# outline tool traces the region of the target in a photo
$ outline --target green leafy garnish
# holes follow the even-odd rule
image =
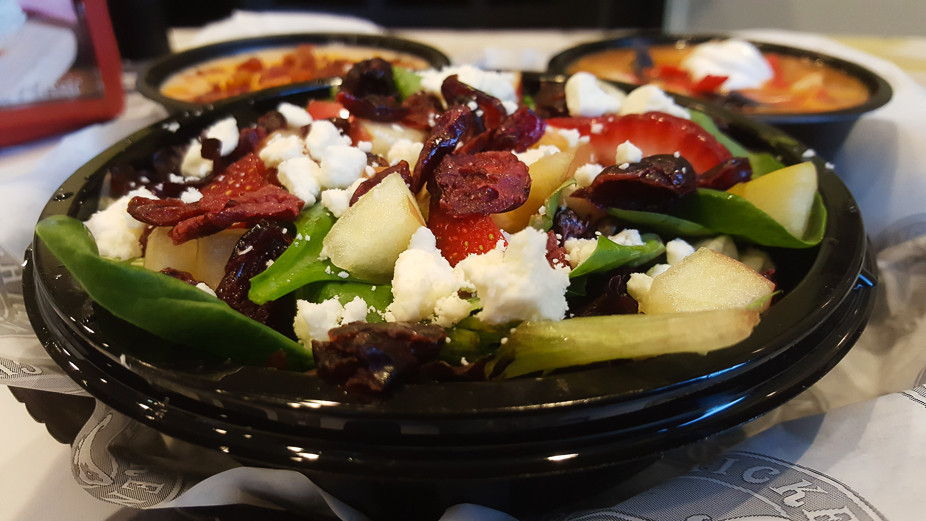
[[[548,232],[553,226],[553,220],[562,203],[562,200],[566,189],[577,184],[575,178],[570,178],[557,187],[545,201],[543,207],[544,211],[542,215],[534,215],[531,219],[531,226]]]
[[[815,195],[806,233],[802,238],[795,237],[770,216],[742,197],[727,192],[709,189],[698,189],[696,193],[680,201],[670,215],[660,213],[609,209],[608,213],[628,222],[636,224],[663,235],[688,236],[703,236],[725,234],[753,243],[766,246],[793,248],[806,248],[814,246],[820,242],[825,231],[826,209],[819,194]]]
[[[325,281],[349,281],[354,279],[341,275],[348,273],[333,265],[330,261],[319,259],[323,244],[323,239],[333,225],[336,219],[323,205],[317,204],[303,211],[295,223],[297,233],[296,238],[278,259],[265,270],[251,279],[251,287],[247,297],[259,305],[281,297],[308,284]]]
[[[81,285],[92,300],[114,315],[162,338],[245,365],[264,365],[273,356],[282,350],[289,368],[303,371],[314,366],[312,353],[299,343],[274,330],[236,311],[221,300],[183,281],[130,263],[101,257],[89,232],[80,220],[58,214],[38,222],[36,233],[43,243]]]
[[[706,114],[695,110],[690,110],[691,119],[714,137],[729,150],[733,157],[745,157],[749,160],[752,170],[752,176],[754,178],[784,167],[785,165],[779,161],[771,154],[767,152],[754,152],[747,149],[735,140],[720,130],[717,126],[712,118]]]
[[[650,261],[662,254],[665,250],[664,242],[655,234],[645,234],[641,237],[645,244],[629,246],[618,244],[604,236],[598,236],[596,247],[593,253],[585,260],[570,272],[570,278],[574,279],[585,275],[610,271],[622,266],[638,266]]]
[[[422,90],[421,83],[422,79],[420,75],[409,69],[393,65],[393,76],[396,87],[402,99],[405,99]]]
[[[366,318],[368,322],[384,322],[383,314],[393,299],[390,285],[386,284],[375,285],[363,282],[321,282],[305,286],[296,291],[297,298],[317,303],[336,297],[343,306],[359,295],[373,310],[369,311]]]

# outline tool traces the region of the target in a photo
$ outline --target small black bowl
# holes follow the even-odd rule
[[[859,64],[810,50],[776,44],[747,40],[763,52],[771,52],[810,59],[817,63],[833,68],[859,80],[868,90],[869,95],[866,101],[853,107],[825,112],[777,113],[750,113],[749,117],[783,130],[807,145],[824,158],[833,159],[859,117],[885,105],[892,98],[892,88],[884,78]],[[709,34],[668,34],[659,32],[641,31],[613,38],[587,42],[566,49],[553,56],[548,63],[550,73],[567,74],[574,62],[587,55],[611,49],[631,48],[637,45],[694,45],[712,40],[728,39],[731,35]]]
[[[642,470],[666,451],[744,423],[787,401],[824,375],[854,344],[871,314],[876,272],[857,205],[838,175],[815,158],[821,195],[830,217],[821,244],[806,250],[773,250],[784,296],[767,311],[751,336],[737,345],[705,355],[683,354],[620,362],[543,377],[527,377],[501,382],[425,382],[405,385],[388,398],[375,401],[357,399],[309,374],[241,366],[195,355],[119,320],[94,304],[39,239],[27,253],[22,285],[31,322],[49,355],[91,394],[116,410],[163,433],[229,455],[243,464],[300,471],[326,490],[375,519],[435,519],[450,505],[467,502],[494,507],[518,516],[562,510]],[[328,83],[274,89],[202,114],[181,114],[147,128],[117,143],[73,174],[50,199],[41,217],[63,214],[85,219],[97,209],[110,167],[123,164],[143,165],[164,145],[187,143],[215,120],[231,114],[246,125],[284,100],[296,103],[330,95]],[[741,142],[775,152],[788,164],[802,161],[806,148],[777,129],[689,99],[691,105],[719,119]],[[524,74],[524,92],[535,92],[542,76]]]
[[[164,105],[170,112],[200,110],[217,103],[224,103],[252,95],[254,92],[226,98],[214,103],[202,103],[178,99],[163,94],[161,89],[165,82],[177,73],[205,65],[212,61],[265,50],[294,47],[301,44],[324,45],[332,44],[379,49],[407,54],[423,60],[430,67],[438,69],[450,64],[449,58],[440,50],[422,43],[387,35],[344,33],[294,33],[225,41],[195,48],[165,56],[149,64],[139,74],[136,80],[136,89],[146,97]]]

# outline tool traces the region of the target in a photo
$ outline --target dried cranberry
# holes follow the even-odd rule
[[[526,107],[521,107],[502,121],[498,127],[493,130],[490,142],[486,148],[490,150],[512,150],[516,152],[523,152],[538,141],[544,134],[547,124],[535,113]]]
[[[738,157],[734,157],[724,161],[707,171],[698,176],[698,186],[704,188],[709,188],[719,190],[726,190],[738,183],[749,181],[752,176],[752,172],[751,165],[748,158]]]
[[[244,315],[264,324],[275,326],[279,328],[284,325],[272,323],[271,319],[276,304],[272,301],[260,306],[248,299],[251,278],[265,270],[268,263],[277,259],[286,249],[292,241],[292,236],[281,224],[264,221],[255,225],[240,238],[225,267],[225,274],[216,288],[216,296]]]
[[[378,184],[389,175],[393,173],[399,173],[403,178],[407,184],[410,183],[411,176],[409,166],[406,160],[401,160],[396,165],[388,167],[378,172],[372,177],[364,181],[356,188],[349,201],[349,205],[353,205],[363,195]]]
[[[312,340],[312,347],[318,374],[324,380],[344,387],[349,392],[378,395],[403,382],[419,379],[421,365],[436,360],[446,339],[446,331],[435,325],[412,323],[372,323],[356,322],[332,329],[328,333],[329,341]]]
[[[512,153],[507,151],[492,151],[475,154],[454,154],[446,156],[435,170],[433,179],[442,209],[454,216],[473,214],[485,215],[510,211],[524,204],[530,192],[531,180],[527,166]]]
[[[565,249],[561,244],[556,234],[553,230],[549,230],[547,234],[546,255],[546,259],[552,267],[563,266],[569,266],[569,263],[567,259],[567,253]]]
[[[541,81],[538,91],[534,96],[535,112],[542,118],[563,117],[570,116],[565,101],[565,84],[561,82]]]
[[[605,168],[588,187],[582,188],[573,193],[573,197],[585,198],[600,207],[630,210],[655,211],[665,211],[681,198],[696,191],[697,186],[696,173],[690,164],[684,158],[666,154],[646,157],[641,162],[624,165],[613,165]]]
[[[627,285],[630,275],[625,273],[621,273],[613,276],[608,280],[605,291],[589,303],[578,308],[575,313],[575,316],[592,316],[626,314],[634,314],[638,312],[638,302],[630,296],[627,291]]]
[[[593,235],[589,221],[581,217],[572,208],[564,207],[558,210],[553,218],[552,231],[558,235],[562,243],[571,238],[587,238]]]
[[[411,187],[413,193],[417,193],[431,177],[433,173],[443,158],[455,150],[462,137],[471,127],[473,123],[473,111],[464,105],[455,105],[441,115],[434,126],[424,144],[413,172]]]
[[[376,57],[371,59],[361,61],[354,64],[343,77],[340,90],[351,94],[355,97],[360,98],[372,95],[389,96],[397,97],[398,93],[395,85],[392,64],[384,59]]]
[[[409,127],[421,130],[427,130],[431,128],[443,111],[441,101],[435,95],[421,91],[414,93],[402,101],[402,106],[408,110],[401,123]]]
[[[285,116],[280,111],[272,110],[266,113],[258,119],[256,126],[264,130],[268,134],[286,127],[287,123]]]
[[[444,79],[441,88],[441,93],[449,105],[475,103],[481,112],[482,130],[489,130],[498,127],[507,115],[507,111],[498,99],[482,91],[476,89],[460,81],[457,75],[451,75]]]
[[[355,116],[374,121],[385,122],[396,122],[401,120],[408,114],[409,110],[403,106],[397,97],[371,94],[363,97],[358,97],[348,92],[343,91],[336,94],[336,100],[340,103]]]

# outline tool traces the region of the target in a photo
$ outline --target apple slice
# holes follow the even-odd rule
[[[372,144],[372,153],[385,157],[393,145],[403,139],[413,142],[423,142],[428,135],[423,131],[416,129],[397,123],[391,123],[379,122],[363,119],[356,119],[357,122],[367,137],[368,136]]]
[[[727,192],[742,196],[783,226],[794,237],[802,239],[805,235],[817,187],[817,176],[815,164],[808,161],[779,169],[744,183],[740,183],[730,188]]]
[[[638,300],[640,313],[652,314],[719,309],[744,308],[760,299],[770,296],[775,288],[774,283],[739,261],[707,248],[700,248],[662,273],[654,277],[649,291]]]
[[[168,235],[169,227],[157,227],[149,235],[145,252],[144,267],[153,271],[159,271],[165,268],[172,268],[190,273],[194,279],[205,282],[208,286],[215,288],[224,276],[226,264],[235,246],[245,230],[241,229],[226,229],[215,234],[187,241],[178,245],[174,243]]]
[[[730,346],[748,337],[759,321],[759,314],[756,310],[736,309],[719,309],[687,313],[671,313],[656,315],[613,315],[575,318],[559,321],[525,322],[515,328],[487,367],[489,374],[499,367],[505,367],[500,374],[504,379],[532,373],[619,359],[636,359],[683,352],[703,353]]]
[[[400,253],[407,248],[412,235],[425,221],[415,199],[399,173],[389,175],[359,199],[336,221],[323,241],[322,255],[330,259],[332,263],[357,277],[374,282],[387,282],[391,279],[396,261]]]

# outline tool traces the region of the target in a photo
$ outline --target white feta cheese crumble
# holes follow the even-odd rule
[[[590,239],[578,238],[573,237],[566,240],[563,245],[566,252],[571,267],[575,268],[590,257],[597,247],[599,238]],[[627,246],[641,246],[645,244],[638,230],[634,229],[625,229],[617,233],[606,237],[605,238],[618,245]]]
[[[641,150],[628,140],[618,145],[616,151],[615,162],[616,164],[627,163],[637,163],[641,161],[643,156]]]
[[[597,163],[586,163],[575,170],[574,178],[580,187],[584,187],[589,186],[602,171],[604,167]]]
[[[577,147],[580,142],[587,141],[590,139],[586,136],[582,136],[577,129],[570,129],[547,127],[560,136],[565,139],[567,148],[570,149]]]
[[[283,187],[292,194],[304,201],[306,208],[316,203],[321,191],[321,186],[319,182],[321,167],[310,158],[306,156],[298,156],[286,160],[280,163],[277,168],[278,179]]]
[[[277,106],[277,111],[281,113],[285,119],[287,124],[287,127],[291,129],[298,129],[312,123],[313,119],[305,108],[288,102],[282,102]]]
[[[707,248],[734,259],[739,259],[739,253],[737,247],[731,236],[726,235],[720,235],[715,237],[702,240],[697,243],[693,246],[695,250],[702,248],[702,247]]]
[[[237,122],[234,117],[227,117],[213,124],[206,131],[204,136],[208,139],[216,139],[220,141],[220,147],[219,154],[223,157],[228,155],[237,148],[239,141],[239,131]]]
[[[409,168],[413,170],[423,147],[423,142],[415,142],[408,139],[402,138],[393,143],[386,154],[386,158],[390,165],[394,165],[403,160],[407,161]]]
[[[214,290],[205,283],[204,282],[200,282],[195,285],[195,287],[214,297],[217,296]]]
[[[321,155],[319,163],[320,167],[318,178],[319,183],[326,188],[337,188],[342,189],[346,188],[356,181],[364,174],[367,163],[367,155],[360,149],[343,144],[329,145]]]
[[[541,158],[554,155],[561,152],[558,147],[551,145],[541,145],[538,147],[529,149],[520,153],[515,153],[515,156],[523,163],[528,166],[531,165]]]
[[[690,115],[687,109],[679,105],[659,87],[655,85],[649,84],[635,88],[628,94],[619,112],[620,115],[635,114],[641,114],[654,111],[666,113],[684,119],[690,119]]]
[[[336,126],[328,120],[320,120],[314,122],[304,140],[305,146],[309,153],[315,160],[320,161],[325,152],[328,147],[336,145],[351,145],[351,141],[349,137],[342,135]]]
[[[202,199],[203,195],[197,188],[193,187],[188,187],[180,194],[180,198],[182,202],[189,204],[198,201]]]
[[[546,258],[547,235],[543,232],[529,227],[509,236],[507,248],[497,247],[483,254],[467,256],[454,267],[472,286],[483,308],[476,316],[487,323],[502,324],[514,321],[533,320],[560,320],[564,318],[568,307],[565,295],[569,282],[569,268],[564,266],[552,268]]]
[[[460,298],[458,292],[468,285],[454,270],[436,247],[436,240],[430,229],[422,225],[411,237],[408,249],[401,253],[396,261],[392,284],[393,301],[387,308],[386,318],[390,321],[412,321],[428,320],[447,328],[470,314],[472,308],[471,304],[465,300]]]
[[[728,40],[706,42],[698,45],[681,62],[679,66],[690,74],[694,82],[698,81],[709,75],[716,76],[726,76],[727,80],[722,84],[722,90],[734,90],[760,87],[765,82],[773,77],[774,73],[771,67],[760,51],[752,43],[739,39],[726,39]]]
[[[211,173],[213,165],[213,160],[202,158],[202,145],[198,140],[194,139],[187,148],[181,163],[180,169],[182,176],[192,178],[202,178]]]
[[[293,325],[296,335],[300,342],[309,347],[313,339],[322,339],[327,340],[328,331],[333,328],[353,322],[366,320],[368,305],[361,297],[357,296],[352,300],[343,306],[335,296],[320,303],[314,303],[304,300],[297,300],[297,310]]]
[[[355,190],[364,180],[358,179],[346,189],[339,189],[335,188],[331,189],[323,190],[320,195],[320,203],[324,206],[336,217],[341,217],[347,209],[351,198]]]
[[[93,214],[85,223],[94,239],[100,255],[104,257],[122,260],[127,260],[140,257],[142,253],[139,238],[147,225],[133,218],[127,211],[128,202],[134,197],[139,196],[156,199],[157,197],[145,188],[139,188],[130,192],[116,200],[106,208]]]
[[[668,270],[672,266],[669,264],[662,263],[652,266],[645,274],[651,277],[655,277]]]
[[[420,71],[422,89],[436,95],[442,99],[441,88],[442,83],[447,77],[455,74],[461,82],[496,98],[504,104],[510,102],[515,104],[519,101],[516,87],[518,83],[519,76],[510,72],[486,71],[472,65],[461,65],[445,67],[439,70],[432,69]]]
[[[690,254],[694,253],[695,249],[692,245],[680,238],[676,238],[666,243],[666,249],[667,263],[670,265],[675,265]]]
[[[626,284],[627,293],[639,303],[649,292],[653,282],[653,277],[647,274],[635,272],[630,274]]]
[[[565,101],[569,113],[574,116],[598,116],[616,113],[620,110],[625,98],[625,94],[617,88],[602,82],[596,77],[590,73],[584,72],[577,72],[569,77],[565,84]]]
[[[298,135],[290,135],[275,133],[265,144],[258,153],[259,157],[268,168],[276,168],[279,164],[288,159],[303,156],[305,152],[303,140]]]

